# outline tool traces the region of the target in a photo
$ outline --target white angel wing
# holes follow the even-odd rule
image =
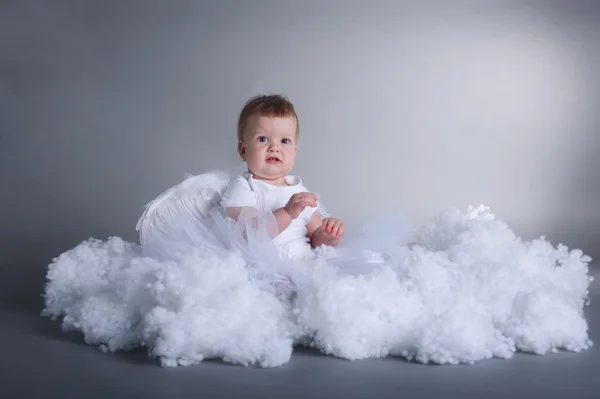
[[[143,213],[136,224],[136,229],[139,233],[140,244],[143,248],[154,247],[154,251],[164,252],[166,246],[170,244],[185,245],[194,245],[194,234],[198,235],[198,229],[209,216],[209,210],[218,203],[230,179],[227,174],[219,172],[209,172],[198,175],[189,175],[179,184],[165,191],[152,201],[147,204]]]

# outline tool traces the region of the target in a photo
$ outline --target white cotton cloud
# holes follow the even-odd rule
[[[470,363],[489,358],[510,358],[516,350],[545,354],[561,349],[572,351],[585,350],[591,345],[583,312],[591,279],[588,275],[589,258],[580,251],[552,245],[542,237],[530,242],[523,241],[483,206],[462,212],[453,209],[443,213],[415,233],[414,244],[397,246],[383,262],[353,264],[347,260],[336,263],[335,251],[319,250],[315,259],[289,271],[296,285],[295,296],[278,295],[257,282],[240,253],[230,250],[217,251],[199,248],[176,261],[160,261],[143,255],[138,246],[114,236],[107,241],[89,240],[62,254],[49,266],[43,315],[62,320],[64,329],[81,331],[87,344],[114,351],[146,346],[150,356],[158,358],[163,366],[188,365],[214,358],[237,364],[275,367],[288,362],[295,345],[310,345],[325,353],[347,359],[362,359],[396,355],[419,361],[444,364]]]

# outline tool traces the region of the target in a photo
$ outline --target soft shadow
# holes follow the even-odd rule
[[[413,359],[409,359],[403,356],[397,355],[389,355],[385,357],[379,358],[370,358],[366,359],[354,360],[347,359],[324,353],[313,347],[305,346],[296,346],[292,355],[296,356],[333,359],[345,362],[353,362],[357,361],[361,362],[365,360],[382,361],[390,361],[406,363],[418,365],[423,366],[438,366],[438,364],[432,363],[422,363],[417,361]]]
[[[51,339],[81,346],[86,346],[92,348],[92,347],[86,344],[84,340],[83,334],[77,331],[66,331],[61,328],[61,321],[39,316],[42,322],[36,323],[35,331],[36,335]]]
[[[40,293],[22,293],[20,294],[5,294],[0,301],[0,309],[7,312],[39,316],[43,308],[43,299],[39,297]]]
[[[301,345],[299,346],[295,346],[293,349],[293,355],[296,355],[310,357],[332,357],[333,359],[333,356],[325,354],[315,348]],[[343,360],[345,359],[341,359],[339,360]]]
[[[70,330],[66,331],[62,329],[62,318],[54,320],[46,316],[38,315],[32,328],[33,334],[43,338],[49,339],[72,345],[91,351],[100,351],[109,356],[113,356],[119,359],[131,363],[158,366],[160,367],[160,363],[148,355],[148,351],[146,347],[138,347],[128,350],[122,350],[114,352],[106,351],[102,351],[99,345],[90,345],[85,342],[84,335],[79,331]]]

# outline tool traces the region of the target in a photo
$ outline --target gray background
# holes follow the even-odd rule
[[[144,204],[185,175],[219,168],[236,174],[244,169],[236,154],[236,118],[246,99],[259,92],[281,92],[294,102],[300,115],[301,139],[296,171],[309,188],[320,194],[331,212],[352,224],[375,211],[400,207],[417,227],[448,207],[486,204],[519,235],[527,239],[545,235],[553,242],[581,248],[593,257],[600,255],[596,245],[600,232],[599,108],[600,104],[600,12],[595,2],[495,2],[301,1],[8,1],[2,2],[0,64],[0,150],[2,266],[28,274],[22,281],[39,283],[49,260],[88,237],[106,238],[112,234],[137,241],[134,227]]]
[[[300,114],[301,144],[296,170],[311,190],[320,193],[329,210],[349,222],[360,220],[375,210],[402,208],[417,227],[448,207],[485,203],[519,235],[527,239],[543,235],[598,257],[600,229],[600,115],[600,8],[595,1],[488,1],[419,2],[381,1],[82,1],[5,1],[0,2],[0,254],[3,327],[0,338],[10,346],[3,357],[1,397],[65,397],[170,396],[205,393],[210,389],[228,398],[237,393],[303,397],[312,395],[363,397],[379,386],[381,396],[396,397],[400,394],[516,397],[542,393],[546,398],[582,392],[578,397],[593,397],[598,388],[591,383],[600,366],[594,349],[582,354],[561,354],[541,359],[531,356],[473,366],[431,368],[394,360],[347,363],[306,353],[295,355],[290,365],[267,372],[210,364],[179,370],[161,370],[143,354],[106,356],[82,344],[81,336],[61,333],[57,324],[39,317],[45,270],[52,258],[90,236],[103,239],[113,234],[137,241],[134,227],[144,204],[189,173],[220,169],[235,173],[244,169],[236,154],[235,123],[242,104],[259,92],[280,92],[290,97]],[[590,314],[591,326],[598,326],[598,314]]]

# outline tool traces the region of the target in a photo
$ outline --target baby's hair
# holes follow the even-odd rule
[[[243,133],[249,118],[255,115],[266,117],[286,117],[293,116],[296,120],[296,139],[298,138],[300,129],[297,115],[293,104],[288,99],[281,95],[277,94],[270,95],[257,95],[246,102],[239,116],[237,133],[238,141],[243,141]]]

